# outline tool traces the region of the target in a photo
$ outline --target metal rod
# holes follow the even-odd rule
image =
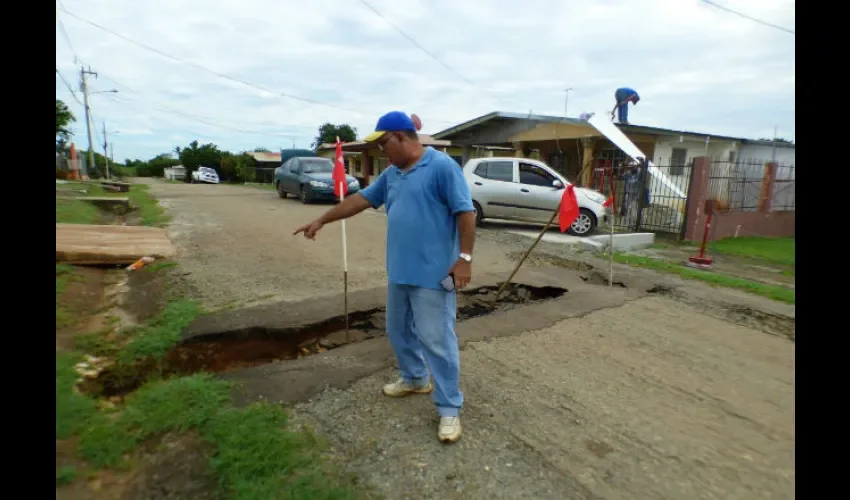
[[[560,210],[560,202],[558,206],[555,210],[547,223],[543,228],[533,243],[525,253],[517,264],[508,278],[499,288],[491,304],[494,306],[498,300],[500,296],[509,284],[519,269],[542,238],[545,233],[552,224],[555,218],[557,217]]]

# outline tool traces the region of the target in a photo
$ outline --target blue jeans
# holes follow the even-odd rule
[[[626,123],[628,120],[628,101],[618,107],[618,121],[621,123]],[[619,92],[615,92],[615,98],[617,103],[621,103],[629,96],[625,92],[621,92],[617,91]]]
[[[459,387],[460,364],[458,342],[455,332],[456,310],[456,293],[407,285],[398,285],[390,283],[387,288],[386,329],[389,340],[395,352],[402,379],[415,386],[428,385],[429,372],[434,381],[433,399],[440,417],[458,416],[463,403],[463,395]]]

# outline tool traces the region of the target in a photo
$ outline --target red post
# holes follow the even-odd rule
[[[687,266],[706,269],[711,267],[713,259],[705,256],[705,250],[708,237],[711,226],[711,222],[715,207],[715,200],[706,200],[704,209],[706,214],[706,218],[704,228],[704,232],[700,249],[699,255],[690,257],[688,259]]]

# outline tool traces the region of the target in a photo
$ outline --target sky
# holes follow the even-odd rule
[[[321,123],[350,123],[362,138],[371,131],[380,115],[393,109],[420,115],[424,132],[431,134],[493,111],[558,115],[576,117],[583,112],[610,113],[617,87],[633,87],[642,99],[629,109],[629,123],[745,138],[779,137],[795,140],[795,35],[722,10],[702,0],[366,0],[242,0],[238,2],[198,0],[58,0],[56,28],[56,93],[79,119],[72,127],[74,141],[80,149],[88,146],[79,80],[81,63],[98,75],[88,77],[96,150],[102,150],[104,124],[117,161],[150,158],[196,140],[230,151],[309,147]],[[794,32],[795,8],[793,0],[714,0],[716,4]]]

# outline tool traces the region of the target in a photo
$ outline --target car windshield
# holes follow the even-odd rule
[[[301,161],[303,165],[303,173],[331,173],[333,170],[333,164],[330,160],[322,159],[312,159],[306,160],[302,159]]]
[[[214,174],[216,173],[215,170],[207,167],[200,167],[199,170],[200,172],[208,174]]]

